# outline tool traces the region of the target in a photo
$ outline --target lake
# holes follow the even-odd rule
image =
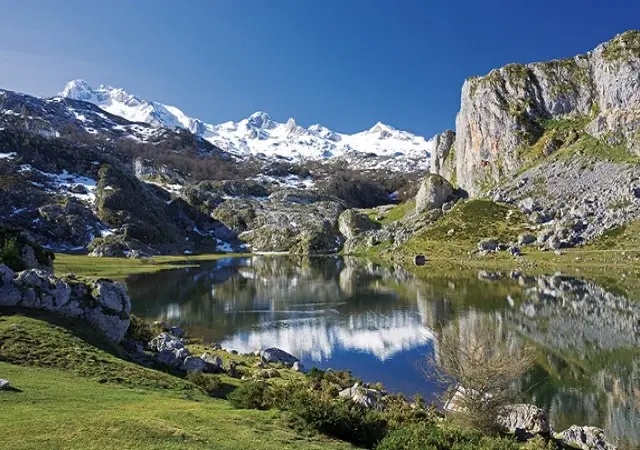
[[[269,347],[278,347],[298,356],[307,368],[347,370],[366,381],[381,381],[389,391],[435,399],[442,389],[429,375],[429,364],[437,364],[438,346],[444,330],[452,326],[471,331],[482,324],[490,324],[497,337],[513,345],[535,347],[536,366],[518,384],[523,398],[545,409],[557,431],[573,424],[601,426],[612,441],[625,446],[640,446],[640,301],[625,297],[591,281],[558,274],[534,277],[518,273],[451,273],[420,280],[401,267],[379,265],[357,258],[321,257],[257,256],[248,258],[229,258],[204,263],[198,268],[187,268],[129,277],[126,282],[132,301],[134,313],[148,320],[161,320],[184,327],[189,334],[243,353]]]

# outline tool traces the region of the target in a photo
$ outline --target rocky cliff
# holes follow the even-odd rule
[[[610,148],[627,152],[629,156],[640,154],[640,31],[628,31],[599,46],[591,52],[571,58],[531,64],[513,64],[491,71],[487,76],[466,79],[462,89],[460,112],[457,117],[455,143],[449,144],[450,132],[440,136],[432,156],[432,170],[455,181],[473,197],[494,186],[503,178],[511,178],[525,167],[553,153],[563,147],[567,147],[587,138],[596,140],[590,146]],[[451,174],[448,164],[453,155],[456,170]]]

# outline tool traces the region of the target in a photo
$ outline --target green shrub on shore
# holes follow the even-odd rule
[[[232,392],[227,398],[234,407],[240,409],[248,409],[267,410],[272,408],[269,393],[269,385],[263,381],[255,381],[251,380],[243,383]]]
[[[4,264],[16,272],[21,271],[26,269],[27,267],[23,259],[22,259],[20,250],[17,241],[14,239],[7,239],[4,244],[0,249],[0,264]]]
[[[462,450],[515,450],[520,449],[518,443],[511,439],[500,437],[489,437],[475,430],[454,428],[439,426],[432,423],[420,423],[401,428],[393,431],[381,441],[375,450],[447,450],[451,449]]]
[[[194,372],[187,375],[186,379],[192,383],[199,387],[207,394],[212,397],[218,396],[222,388],[222,382],[218,376],[210,375],[206,375],[202,373],[198,372]]]
[[[347,401],[337,400],[324,400],[310,392],[300,391],[294,397],[288,406],[289,417],[291,425],[298,431],[313,431],[366,448],[373,448],[385,436],[387,429],[387,422],[379,412],[372,411]]]

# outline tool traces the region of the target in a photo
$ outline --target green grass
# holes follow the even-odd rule
[[[198,266],[199,262],[216,260],[233,256],[245,256],[241,254],[214,254],[179,256],[159,256],[147,259],[109,258],[101,258],[84,255],[61,254],[56,254],[54,267],[56,275],[63,275],[69,273],[73,273],[81,277],[123,279],[132,274],[157,272],[163,270]]]
[[[452,257],[466,255],[469,250],[475,249],[477,242],[483,239],[494,238],[502,242],[515,241],[519,233],[523,232],[525,219],[520,211],[516,208],[500,204],[487,200],[476,199],[457,204],[451,211],[439,220],[416,235],[400,248],[401,253],[415,254],[419,253],[441,257]],[[453,234],[449,236],[449,230],[453,230]],[[506,219],[509,213],[511,218]]]
[[[376,218],[382,214],[370,209],[367,214],[372,221],[385,225],[404,219],[406,216],[415,210],[415,200],[409,200],[409,201],[399,204],[390,209],[381,216],[383,217],[379,220]]]
[[[0,373],[17,391],[0,391],[0,421],[3,425],[2,449],[99,449],[108,448],[137,449],[325,449],[348,449],[350,445],[320,437],[303,437],[287,426],[278,411],[234,410],[226,400],[210,398],[186,380],[166,373],[141,367],[117,357],[118,348],[114,346],[95,347],[98,336],[80,325],[71,323],[73,332],[52,324],[46,316],[36,318],[11,315],[0,317]]]

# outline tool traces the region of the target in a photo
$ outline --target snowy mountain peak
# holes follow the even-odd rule
[[[91,102],[110,113],[134,122],[144,122],[156,127],[183,128],[207,140],[222,149],[237,156],[260,155],[294,160],[307,159],[327,159],[337,157],[344,157],[360,159],[374,155],[387,159],[383,166],[398,170],[426,170],[433,142],[407,132],[401,131],[380,122],[376,123],[371,129],[353,134],[339,133],[319,124],[312,125],[306,129],[296,123],[292,117],[285,123],[274,121],[265,111],[258,111],[238,122],[226,122],[218,125],[210,124],[189,116],[176,107],[155,102],[143,100],[121,89],[103,85],[94,90],[85,80],[71,80],[58,96]],[[379,163],[371,159],[369,164],[374,166]]]

